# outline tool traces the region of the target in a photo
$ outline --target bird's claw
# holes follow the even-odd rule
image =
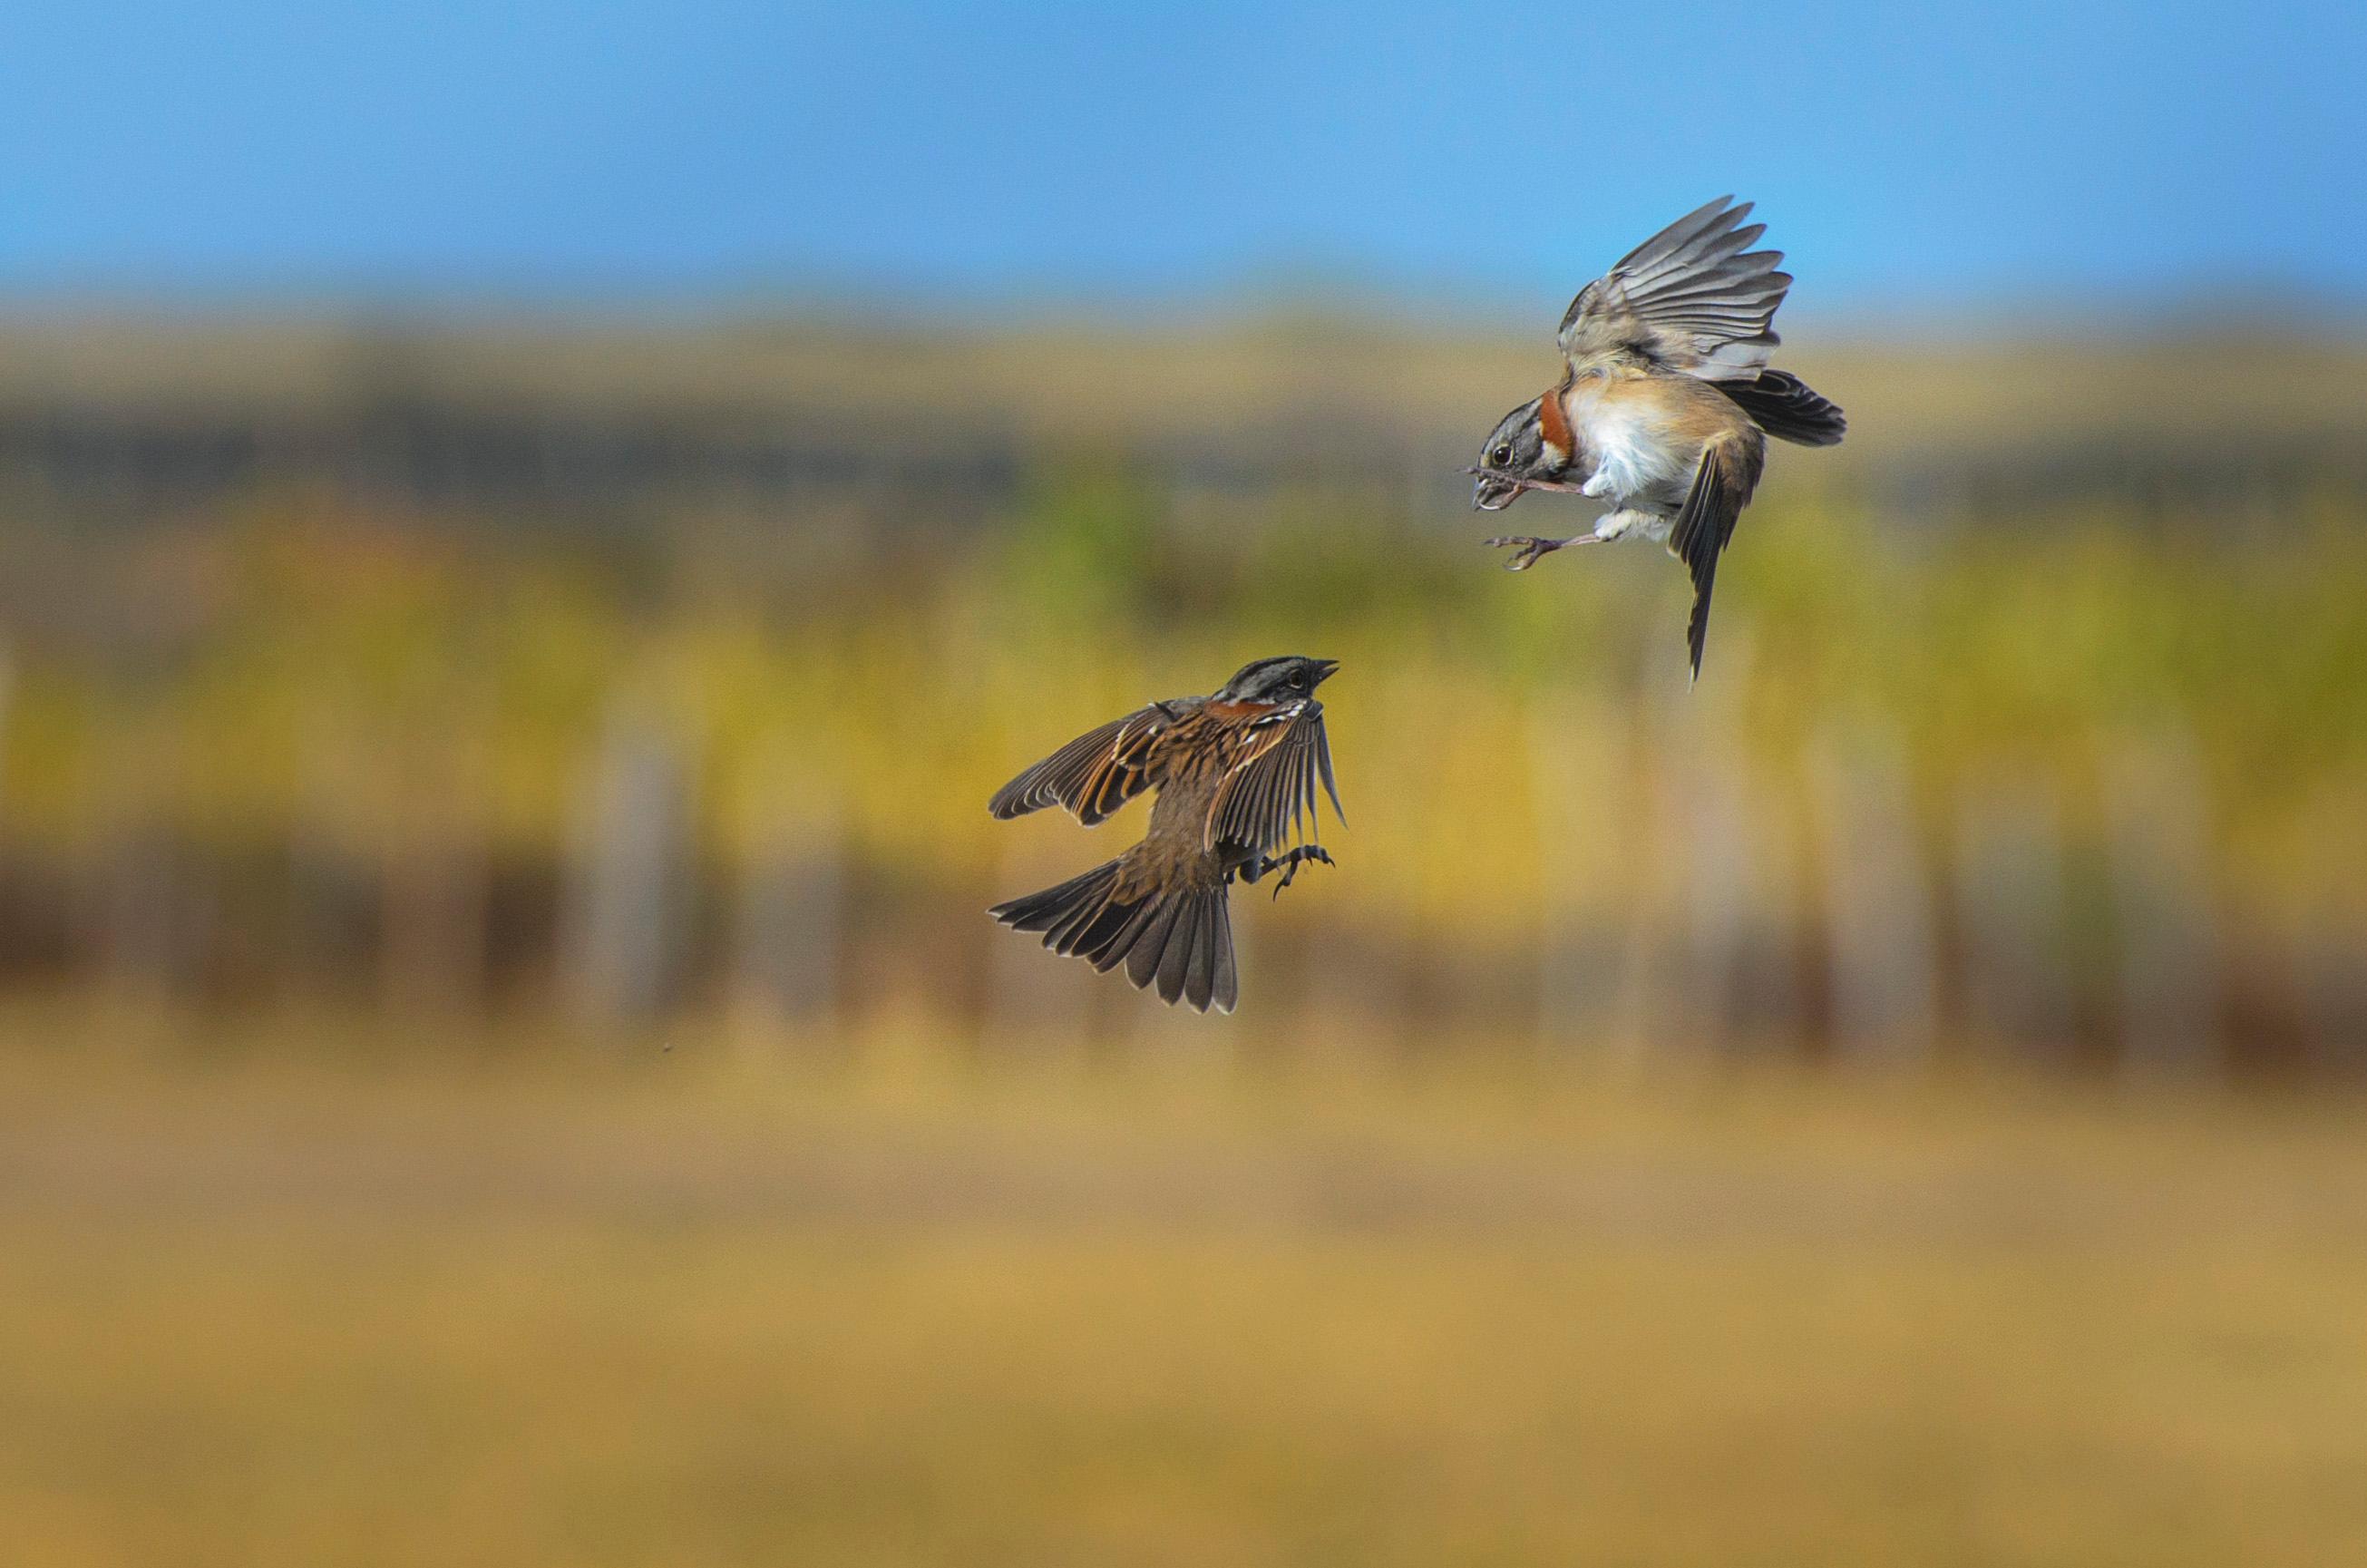
[[[1546,556],[1565,547],[1571,540],[1545,539],[1532,536],[1501,536],[1485,541],[1489,548],[1515,547],[1515,552],[1506,562],[1506,570],[1515,572],[1525,571]]]
[[[1319,861],[1328,866],[1335,864],[1329,853],[1319,846],[1309,845],[1297,847],[1286,857],[1284,870],[1270,898],[1278,901],[1281,892],[1292,883],[1300,866],[1308,861]]]
[[[1252,884],[1270,872],[1279,869],[1282,873],[1271,897],[1278,900],[1281,892],[1292,883],[1300,866],[1310,860],[1330,866],[1337,864],[1320,845],[1302,845],[1281,856],[1263,859],[1253,864],[1243,878]]]

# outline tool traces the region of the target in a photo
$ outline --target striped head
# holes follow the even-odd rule
[[[1467,471],[1475,476],[1473,506],[1482,511],[1501,510],[1518,497],[1531,480],[1561,481],[1570,468],[1575,444],[1557,388],[1505,415],[1483,445],[1479,462]]]
[[[1316,687],[1338,669],[1338,661],[1293,655],[1261,659],[1240,668],[1216,695],[1216,700],[1226,702],[1252,702],[1280,707],[1293,707],[1310,699]]]

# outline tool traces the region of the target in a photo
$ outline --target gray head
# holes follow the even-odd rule
[[[1542,397],[1534,399],[1505,415],[1485,441],[1478,462],[1471,471],[1476,476],[1472,504],[1479,510],[1495,511],[1509,506],[1523,491],[1522,479],[1557,479],[1569,464],[1569,454],[1547,447],[1541,424]]]
[[[1284,704],[1309,699],[1316,687],[1338,669],[1338,661],[1293,655],[1257,660],[1244,666],[1229,680],[1216,697],[1221,700]]]

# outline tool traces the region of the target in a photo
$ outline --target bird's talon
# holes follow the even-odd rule
[[[1268,871],[1279,869],[1282,873],[1271,896],[1277,901],[1281,892],[1292,883],[1300,866],[1309,860],[1328,865],[1337,864],[1320,845],[1306,845],[1295,847],[1285,855],[1266,860],[1249,880],[1253,882]]]
[[[1517,547],[1513,555],[1506,562],[1507,571],[1519,572],[1527,570],[1546,555],[1564,547],[1568,540],[1549,540],[1528,536],[1506,536],[1489,540],[1487,543],[1493,548]]]

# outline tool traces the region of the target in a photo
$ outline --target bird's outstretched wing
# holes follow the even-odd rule
[[[1244,751],[1222,780],[1210,811],[1206,837],[1207,847],[1231,844],[1263,856],[1295,835],[1311,840],[1318,835],[1318,786],[1330,797],[1335,814],[1344,821],[1333,775],[1321,704],[1309,699],[1293,718],[1262,725],[1251,732]]]
[[[1793,279],[1777,268],[1782,253],[1748,249],[1766,230],[1763,224],[1740,225],[1752,208],[1724,196],[1671,224],[1622,258],[1604,277],[1588,285],[1575,297],[1562,322],[1557,338],[1575,376],[1624,365],[1682,372],[1711,381],[1755,379],[1778,340],[1770,324]]]
[[[1705,449],[1670,536],[1670,546],[1689,570],[1695,591],[1687,634],[1692,678],[1698,679],[1705,642],[1706,627],[1719,556],[1731,540],[1738,518],[1750,499],[1763,466],[1763,453],[1757,442],[1728,436],[1712,441]]]
[[[1099,824],[1155,781],[1154,742],[1200,699],[1183,702],[1154,703],[1080,736],[1018,775],[997,792],[989,804],[991,816],[1002,821],[1058,804],[1088,827]]]

